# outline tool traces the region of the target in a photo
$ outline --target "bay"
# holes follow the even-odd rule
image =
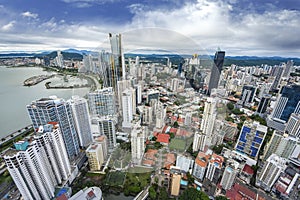
[[[76,95],[83,96],[89,91],[89,88],[67,89],[46,89],[44,85],[47,80],[44,81],[36,85],[28,87],[23,86],[23,81],[33,76],[50,74],[53,72],[45,72],[42,68],[32,67],[8,68],[4,66],[0,66],[0,122],[0,138],[4,137],[15,131],[16,131],[30,124],[31,122],[26,109],[26,105],[30,104],[33,100],[39,99],[43,97],[48,97],[52,95],[56,95],[58,97],[64,98],[65,100],[69,99],[72,95]]]

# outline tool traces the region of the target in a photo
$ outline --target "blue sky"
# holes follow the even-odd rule
[[[94,50],[109,49],[108,38],[108,33],[121,33],[123,37],[123,44],[125,52],[135,51],[143,49],[159,49],[182,53],[205,53],[213,54],[218,47],[226,51],[228,55],[284,56],[300,57],[300,0],[188,0],[142,0],[138,1],[124,0],[53,0],[49,1],[33,0],[0,0],[0,51],[22,51],[53,50],[71,48]]]

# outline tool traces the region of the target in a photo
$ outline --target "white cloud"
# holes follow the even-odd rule
[[[17,21],[10,21],[9,23],[2,26],[1,29],[1,30],[6,32],[12,30],[16,22]]]
[[[20,14],[24,17],[32,18],[36,19],[38,16],[38,14],[27,11]]]

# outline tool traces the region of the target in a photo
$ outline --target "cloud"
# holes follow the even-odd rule
[[[94,5],[100,5],[108,3],[111,3],[119,1],[120,0],[60,0],[66,3],[69,3],[78,8],[88,8],[93,6]]]
[[[10,21],[9,23],[2,26],[1,29],[1,30],[6,32],[12,30],[16,22],[17,21]]]
[[[27,11],[20,14],[24,17],[32,18],[36,19],[38,16],[38,14]]]

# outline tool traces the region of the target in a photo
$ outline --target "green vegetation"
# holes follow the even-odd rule
[[[8,184],[12,182],[12,179],[8,171],[6,170],[0,177],[0,185],[2,185],[4,183]]]
[[[197,157],[198,152],[193,152],[192,146],[193,148],[193,143],[192,143],[187,150],[188,153],[191,153],[189,154],[195,158]]]
[[[176,120],[173,125],[174,128],[178,128],[179,126],[178,122]]]
[[[227,102],[227,107],[230,111],[234,109],[234,104],[230,102],[228,104]]]
[[[245,113],[244,112],[237,108],[236,108],[232,110],[232,113],[236,115],[240,115]]]
[[[126,175],[124,172],[116,171],[112,171],[107,174],[107,178],[105,180],[105,184],[113,187],[116,186],[122,187],[125,179]]]
[[[179,196],[179,200],[209,200],[208,194],[207,196],[205,193],[194,188],[190,188],[186,189],[182,194],[182,195]]]
[[[261,117],[258,115],[253,115],[249,117],[251,118],[251,119],[255,121],[257,121],[261,124],[266,126],[267,125],[266,120]]]
[[[136,195],[144,189],[150,182],[150,176],[151,172],[147,172],[149,173],[127,173],[126,180],[123,187],[124,189],[124,193],[126,196],[131,195],[135,196]]]
[[[230,122],[234,122],[234,119],[233,118],[228,116],[228,117],[225,118],[225,120]]]
[[[177,138],[173,138],[170,143],[169,145],[169,149],[172,150],[177,150],[182,152],[183,151],[186,149],[186,141],[183,139]]]
[[[218,196],[214,199],[217,200],[230,200],[224,196]]]

